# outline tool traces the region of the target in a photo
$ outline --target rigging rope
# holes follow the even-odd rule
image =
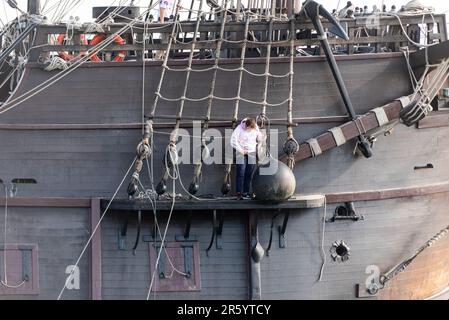
[[[237,125],[240,104],[241,98],[241,93],[243,77],[244,66],[246,54],[246,50],[248,38],[249,26],[251,19],[249,15],[247,15],[246,18],[244,36],[243,46],[241,51],[240,62],[239,75],[237,91],[237,97],[240,98],[235,100],[233,117],[232,120],[232,125],[231,127],[234,131]],[[222,194],[226,195],[230,192],[231,188],[231,182],[232,160],[231,162],[226,164],[225,175],[223,184],[221,190]]]
[[[214,63],[214,69],[210,89],[207,107],[207,111],[205,120],[203,124],[203,130],[201,142],[201,154],[200,163],[195,165],[194,176],[193,180],[189,188],[189,193],[194,194],[198,193],[201,173],[203,162],[203,157],[208,157],[207,148],[205,138],[205,132],[208,128],[212,110],[212,105],[214,98],[215,88],[222,45],[224,36],[224,32],[227,18],[227,13],[226,9],[228,4],[228,0],[225,0],[224,5],[225,12],[221,17],[222,20],[220,29],[219,38],[216,48]],[[193,45],[192,44],[191,56],[190,54],[188,68],[189,70],[187,74],[190,75],[190,72],[192,64]],[[194,35],[194,42],[195,42],[199,27],[200,19],[197,19],[197,23]],[[188,91],[184,90],[183,94],[184,98]],[[189,84],[186,81],[185,90]],[[177,123],[179,129],[179,119]],[[188,76],[185,80],[188,81]]]
[[[3,279],[0,282],[4,287],[15,289],[19,288],[25,284],[26,280],[27,279],[22,279],[22,282],[16,285],[12,285],[8,284],[7,263],[7,230],[8,208],[8,189],[6,185],[4,185],[5,196],[4,217],[4,234],[3,255],[4,282]]]
[[[139,21],[137,17],[136,19],[126,25],[91,49],[88,54],[80,59],[78,59],[71,64],[68,69],[62,71],[51,77],[28,91],[4,104],[0,109],[0,115],[16,107],[49,87],[66,76],[71,73],[79,67],[90,59],[90,57],[96,54],[105,48],[112,43],[117,35],[121,35],[128,30],[135,24]],[[153,8],[149,8],[143,12],[140,16],[144,15]]]
[[[110,206],[115,199],[123,184],[135,163],[138,158],[135,157],[122,179],[105,209],[96,225],[92,231],[90,236],[87,242],[83,248],[78,258],[72,268],[69,275],[66,280],[56,300],[60,300],[66,288],[66,285],[73,275],[80,262],[91,242],[106,215],[109,211]]]
[[[380,279],[381,289],[385,288],[386,283],[390,281],[399,274],[407,269],[413,261],[427,249],[433,246],[437,242],[444,238],[449,232],[449,226],[448,226],[442,230],[434,236],[422,246],[411,256],[403,261],[381,276]]]
[[[294,65],[295,49],[294,42],[296,38],[296,33],[294,21],[292,19],[291,23],[290,34],[290,61],[289,68],[290,66],[289,79],[289,94],[288,101],[287,124],[287,129],[288,135],[283,147],[284,151],[288,158],[287,164],[289,168],[293,170],[295,163],[295,156],[299,149],[299,142],[294,138],[293,129],[293,98],[294,76]]]

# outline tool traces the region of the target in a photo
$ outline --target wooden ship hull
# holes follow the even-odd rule
[[[364,284],[378,271],[382,274],[407,258],[448,224],[449,190],[448,150],[445,142],[449,134],[447,111],[437,111],[414,127],[399,125],[380,134],[373,146],[373,156],[369,159],[354,155],[355,139],[316,157],[297,162],[294,170],[298,200],[281,204],[269,204],[221,199],[206,203],[184,200],[176,202],[166,238],[169,254],[173,252],[174,262],[164,260],[165,276],[158,271],[150,299],[411,299],[441,298],[449,283],[449,237],[443,238],[414,260],[412,264],[375,294],[368,293]],[[62,299],[143,299],[147,297],[155,260],[153,211],[148,200],[127,200],[126,179],[113,202],[108,203],[135,156],[136,143],[142,139],[142,114],[150,113],[161,72],[161,61],[147,61],[145,67],[145,99],[142,106],[142,61],[84,63],[59,81],[0,116],[0,178],[5,182],[26,178],[35,180],[36,184],[17,184],[17,193],[13,198],[0,196],[0,205],[8,207],[7,236],[7,258],[13,269],[8,265],[9,284],[21,284],[25,272],[29,278],[18,288],[0,286],[0,299],[55,299],[59,296],[73,265],[87,243],[91,242],[79,263],[79,286],[66,287]],[[316,56],[294,58],[294,137],[303,142],[350,121],[325,57]],[[337,61],[358,116],[413,93],[407,64],[402,53],[338,56]],[[179,103],[164,102],[159,105],[154,124],[153,172],[157,184],[163,169],[163,158]],[[38,62],[28,62],[18,85],[4,105],[55,75],[58,71],[46,72]],[[220,194],[225,165],[204,166],[199,194]],[[210,126],[221,131],[231,128],[234,101],[217,101],[213,105]],[[237,89],[236,73],[220,71],[217,77],[215,95],[222,97],[233,97]],[[267,109],[273,128],[279,129],[279,146],[286,140],[287,110],[286,105]],[[210,73],[193,73],[188,92],[193,98],[208,96]],[[262,97],[263,78],[244,75],[241,95],[256,101]],[[185,84],[180,72],[167,72],[162,92],[166,97],[178,97]],[[288,79],[272,78],[269,83],[268,96],[271,103],[278,103],[288,98]],[[206,113],[206,104],[187,104],[181,127],[191,132],[192,119]],[[266,255],[256,266],[251,256],[255,220],[258,239]],[[289,71],[289,58],[271,58],[271,74],[283,74]],[[335,211],[346,203],[354,204],[356,216],[331,221]],[[172,201],[160,200],[158,216],[161,226],[165,226]],[[244,66],[253,72],[263,73],[266,59],[254,58],[246,61]],[[180,164],[180,174],[187,186],[193,176],[193,165]],[[242,102],[239,116],[260,114],[260,107]],[[219,64],[224,68],[239,68],[239,59],[224,59]],[[345,243],[350,254],[335,255],[334,243]],[[209,68],[215,61],[207,59],[193,62],[195,68]],[[186,67],[187,61],[168,61],[172,68]],[[188,243],[192,249],[188,264],[182,245]],[[0,272],[4,281],[4,256],[0,254]],[[142,174],[142,183],[150,186],[149,176]],[[188,277],[170,267],[171,263],[183,272],[189,271]],[[323,258],[327,260],[319,280]],[[183,190],[178,180],[174,190]],[[133,252],[136,237],[141,241]],[[329,220],[323,229],[323,215]]]

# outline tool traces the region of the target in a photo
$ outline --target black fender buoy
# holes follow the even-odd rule
[[[366,138],[361,138],[357,144],[357,146],[358,150],[362,153],[364,157],[368,159],[372,157],[373,154],[372,151],[370,144],[367,140]]]
[[[137,182],[135,178],[132,178],[128,186],[127,191],[129,198],[133,198],[138,191],[139,190],[138,187]]]
[[[282,202],[287,200],[294,195],[296,188],[296,179],[291,169],[283,163],[271,157],[270,157],[268,162],[258,167],[255,172],[252,179],[252,188],[255,198],[255,200],[265,202]]]

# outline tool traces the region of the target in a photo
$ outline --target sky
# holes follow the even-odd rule
[[[91,21],[92,7],[97,6],[109,6],[111,3],[116,4],[122,3],[126,5],[130,3],[130,0],[41,0],[41,5],[45,7],[46,16],[53,20],[55,10],[48,10],[52,8],[56,8],[58,3],[68,3],[75,8],[73,8],[63,21],[68,19],[70,15],[80,17],[82,21]],[[408,2],[408,0],[352,0],[355,6],[362,6],[367,5],[369,6],[376,5],[380,8],[383,2],[389,9],[393,4],[400,7]],[[16,10],[10,8],[6,1],[7,0],[0,0],[0,24],[4,24],[5,22],[13,19],[17,15]],[[436,10],[437,13],[444,13],[449,14],[449,2],[438,0],[421,0],[422,4],[433,6]],[[331,11],[332,9],[336,8],[339,1],[333,0],[318,0],[316,1],[322,4]],[[134,0],[135,5],[147,7],[151,0]],[[26,10],[27,4],[27,0],[16,0],[20,9]],[[181,0],[184,7],[190,7],[190,0]],[[340,0],[340,7],[342,7],[346,4],[347,0]],[[247,0],[243,0],[244,4]]]

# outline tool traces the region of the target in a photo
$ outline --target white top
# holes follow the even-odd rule
[[[264,134],[260,130],[258,126],[256,126],[256,129],[250,131],[246,130],[246,125],[245,123],[246,119],[244,119],[238,127],[234,131],[231,137],[230,143],[232,147],[242,154],[247,153],[252,153],[256,152],[257,143],[264,140]]]

